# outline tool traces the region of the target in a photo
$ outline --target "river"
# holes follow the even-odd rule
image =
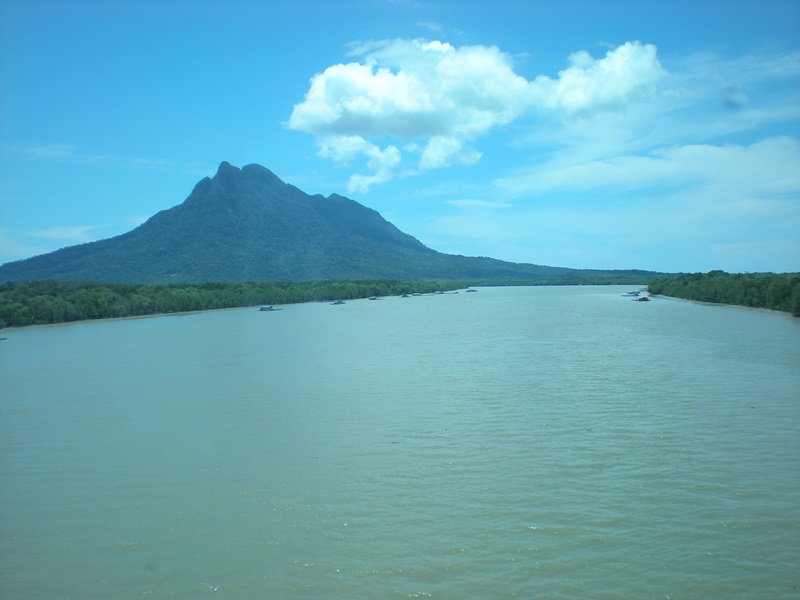
[[[619,286],[480,288],[478,292],[287,306],[271,313],[245,309],[3,330],[0,345],[0,590],[8,599],[251,598],[439,598],[800,598],[800,320],[779,313],[658,298],[633,303]]]

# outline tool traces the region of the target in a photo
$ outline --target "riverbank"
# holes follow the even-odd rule
[[[43,281],[19,284],[11,283],[0,285],[0,328],[19,327],[101,319],[188,313],[200,311],[257,306],[266,304],[281,305],[309,302],[341,300],[440,291],[450,291],[467,287],[463,281],[428,280],[424,281],[365,280],[360,281],[284,282],[214,283],[191,285],[141,285]]]
[[[765,309],[788,313],[796,317],[800,317],[800,273],[786,273],[782,274],[764,273],[729,274],[722,271],[711,271],[707,273],[686,274],[674,277],[656,279],[648,285],[649,292],[654,295],[660,295],[713,304],[723,304]]]

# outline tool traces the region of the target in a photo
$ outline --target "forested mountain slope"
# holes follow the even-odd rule
[[[0,266],[0,281],[18,282],[43,280],[82,281],[141,284],[265,281],[304,281],[334,279],[468,279],[476,281],[509,280],[576,282],[590,277],[596,282],[638,280],[645,281],[655,274],[643,271],[588,271],[505,262],[489,258],[452,255],[436,252],[394,226],[375,211],[341,195],[311,196],[284,182],[266,168],[253,164],[239,169],[223,161],[214,177],[202,179],[183,203],[158,213],[136,229],[113,238],[66,248],[51,253]]]

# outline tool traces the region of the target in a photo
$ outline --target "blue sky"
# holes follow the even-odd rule
[[[638,268],[665,271],[800,271],[800,3],[794,0],[618,1],[337,0],[281,1],[81,1],[0,0],[0,264],[126,232],[157,212],[181,203],[201,178],[214,175],[221,160],[240,166],[257,162],[307,193],[344,194],[371,208],[430,247],[445,252],[572,268]]]

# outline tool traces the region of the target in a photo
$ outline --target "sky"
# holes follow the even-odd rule
[[[156,213],[182,203],[200,179],[214,175],[222,160],[239,167],[256,162],[308,194],[342,194],[380,212],[390,222],[437,251],[552,266],[601,269],[643,269],[667,272],[800,272],[800,3],[795,0],[538,0],[222,0],[0,0],[0,264],[125,233]]]

